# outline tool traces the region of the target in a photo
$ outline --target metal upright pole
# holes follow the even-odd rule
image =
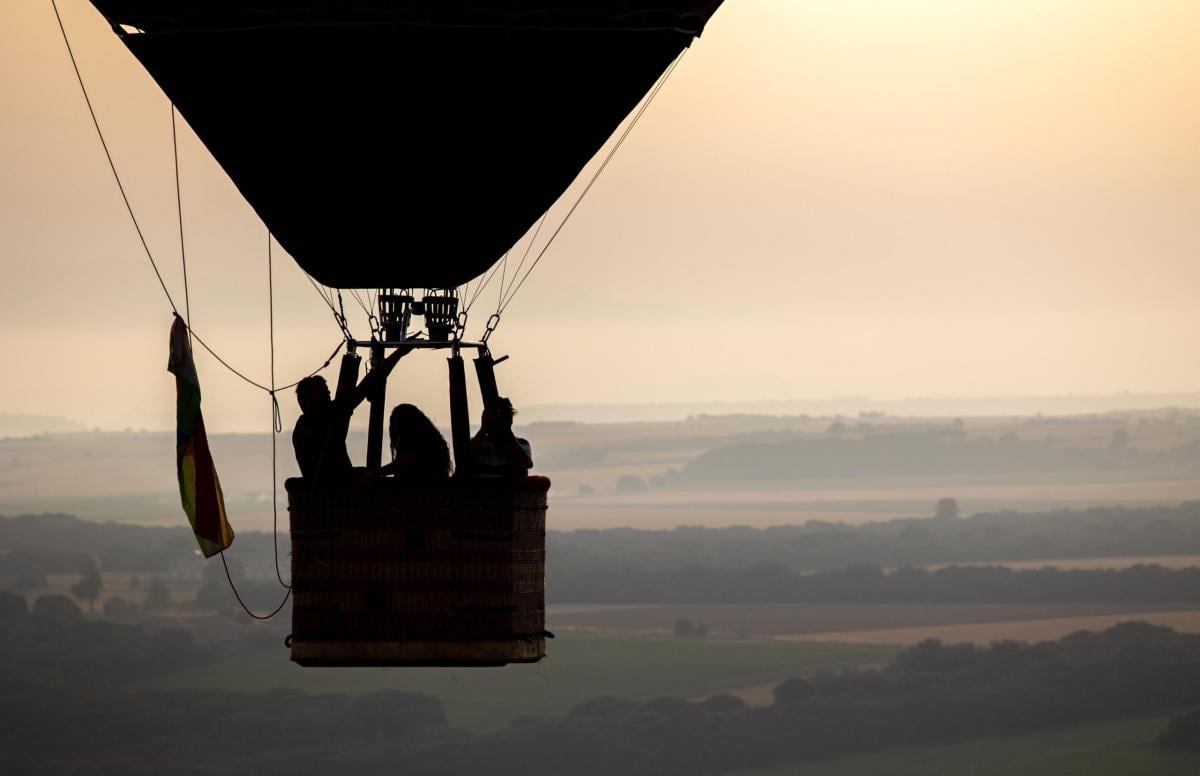
[[[367,451],[367,469],[376,469],[381,468],[384,431],[384,416],[386,396],[386,378],[373,380],[367,397],[370,404]],[[384,346],[374,341],[371,345],[371,360],[372,372],[382,368],[384,357]]]
[[[456,347],[448,360],[449,370],[450,408],[452,443],[454,452],[456,474],[466,476],[471,468],[470,451],[470,423],[464,361]]]
[[[474,361],[476,371],[484,406],[491,407],[495,405],[499,395],[494,369],[495,361],[485,347]]]

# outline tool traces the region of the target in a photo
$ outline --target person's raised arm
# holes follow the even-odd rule
[[[380,380],[385,380],[401,358],[413,351],[413,346],[403,345],[398,347],[383,361],[381,365],[366,375],[353,390],[350,394],[350,400],[349,409],[353,410],[366,399],[373,386]]]

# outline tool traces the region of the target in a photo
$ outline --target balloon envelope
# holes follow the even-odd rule
[[[699,34],[722,0],[569,0],[444,2],[280,0],[91,0],[162,88],[284,248],[318,281],[333,287],[454,287],[478,275],[510,248],[553,203],[683,49]]]

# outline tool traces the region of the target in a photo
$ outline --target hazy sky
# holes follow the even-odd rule
[[[1200,388],[1200,261],[1200,3],[1195,0],[842,0],[728,0],[512,306],[494,342],[514,358],[502,368],[502,384],[518,403],[740,401],[854,394],[874,397],[1188,391]],[[165,369],[169,313],[112,183],[46,0],[7,0],[0,11],[0,343],[0,412],[61,414],[106,427],[168,428],[173,422],[173,384]],[[194,325],[230,360],[263,382],[267,379],[265,229],[189,131],[181,146]],[[59,0],[89,86],[133,202],[173,290],[180,293],[168,103],[86,0]],[[318,364],[339,338],[327,310],[289,259],[277,260],[278,377],[285,383]],[[200,356],[209,427],[218,430],[266,430],[268,402]],[[416,401],[445,417],[441,357],[425,356],[400,366],[389,397]]]

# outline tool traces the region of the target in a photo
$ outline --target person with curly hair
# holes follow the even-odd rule
[[[411,404],[399,404],[392,411],[389,421],[389,436],[393,461],[380,469],[379,475],[391,475],[399,479],[414,481],[433,481],[448,479],[453,471],[447,442],[432,421],[418,408]]]

